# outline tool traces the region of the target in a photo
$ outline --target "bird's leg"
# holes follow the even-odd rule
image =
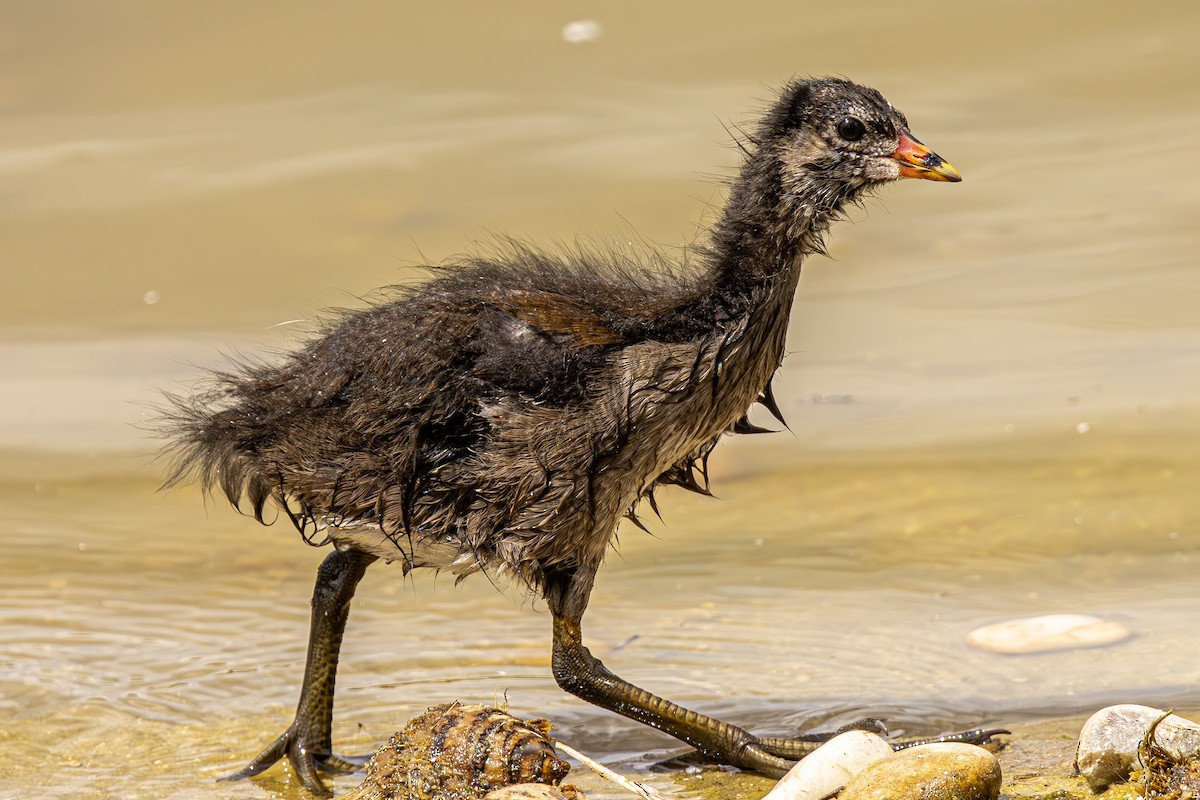
[[[552,671],[562,689],[587,701],[663,731],[687,743],[718,762],[760,772],[769,776],[780,777],[789,770],[793,762],[767,751],[758,738],[743,729],[687,709],[650,693],[620,678],[606,668],[582,643],[581,620],[592,587],[595,570],[583,568],[544,570],[544,591],[553,619]]]
[[[718,762],[759,772],[772,777],[780,777],[789,770],[798,754],[790,760],[770,753],[756,737],[743,729],[687,709],[650,693],[618,677],[609,670],[583,646],[579,620],[554,616],[552,665],[554,676],[563,689],[587,701],[663,731],[688,744]],[[818,744],[808,743],[808,752]]]
[[[378,557],[355,550],[333,550],[320,565],[314,589],[306,665],[296,715],[291,725],[244,768],[221,779],[236,780],[256,775],[286,757],[306,790],[319,797],[328,797],[332,794],[316,774],[318,769],[333,772],[353,772],[362,765],[332,753],[331,732],[334,691],[339,653],[353,595],[367,568]]]
[[[546,572],[545,594],[553,616],[552,671],[559,685],[565,690],[587,701],[663,731],[690,745],[708,757],[720,763],[756,771],[771,777],[780,777],[801,759],[838,734],[850,730],[863,730],[886,735],[886,729],[880,720],[872,718],[863,719],[830,733],[802,735],[792,738],[758,737],[741,728],[687,709],[650,693],[622,679],[610,671],[582,644],[581,621],[594,575],[581,570],[570,572]],[[900,749],[929,741],[958,741],[983,744],[995,734],[1008,732],[1000,729],[979,729],[933,739],[900,743],[894,747]]]

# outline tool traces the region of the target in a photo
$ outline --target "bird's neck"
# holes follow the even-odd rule
[[[829,225],[837,218],[845,198],[829,192],[815,180],[785,179],[777,161],[771,154],[757,153],[749,159],[733,189],[714,233],[711,248],[710,284],[714,306],[735,318],[766,312],[782,313],[785,318],[798,281],[801,262],[807,254],[823,252],[823,236]]]

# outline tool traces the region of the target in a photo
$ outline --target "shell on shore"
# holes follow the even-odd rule
[[[1139,750],[1152,726],[1158,721],[1154,737],[1156,745],[1164,752],[1181,761],[1200,758],[1200,724],[1172,714],[1163,718],[1166,712],[1159,709],[1133,704],[1122,704],[1101,709],[1091,716],[1084,724],[1080,732],[1075,762],[1076,767],[1094,791],[1101,791],[1111,784],[1129,779],[1132,771],[1146,767],[1139,754]]]
[[[521,720],[498,708],[475,705],[444,704],[432,707],[412,720],[377,751],[366,767],[367,777],[359,787],[343,796],[342,800],[479,800],[492,791],[517,784],[542,784],[558,786],[570,770],[570,765],[556,755],[554,741],[549,737],[550,723],[545,719]]]

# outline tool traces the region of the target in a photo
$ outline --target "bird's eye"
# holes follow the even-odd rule
[[[852,142],[860,140],[865,135],[866,131],[865,125],[859,119],[852,117],[845,117],[837,124],[837,132],[844,140]]]

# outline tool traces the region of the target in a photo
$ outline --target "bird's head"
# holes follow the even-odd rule
[[[873,186],[901,178],[916,178],[957,183],[962,176],[948,163],[910,134],[907,121],[878,91],[842,79],[826,78],[793,82],[765,118],[759,131],[759,153],[770,154],[781,168],[784,188],[792,195],[814,195],[817,203],[839,205]]]

